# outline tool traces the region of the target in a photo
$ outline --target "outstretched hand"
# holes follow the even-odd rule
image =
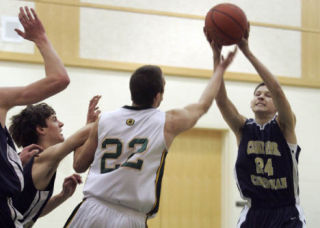
[[[43,151],[43,148],[41,146],[34,144],[32,144],[28,146],[23,148],[19,155],[22,165],[25,166],[30,160],[33,156],[37,157],[39,153]]]
[[[45,35],[45,30],[35,11],[31,7],[30,11],[28,7],[20,7],[19,18],[19,19],[21,23],[24,28],[24,32],[18,29],[14,29],[18,34],[19,35],[25,39],[35,42],[40,39]]]
[[[87,118],[87,124],[95,122],[98,118],[101,112],[99,109],[99,107],[97,105],[101,97],[100,95],[95,95],[90,101],[88,109]]]
[[[61,193],[62,194],[64,198],[68,198],[73,195],[77,186],[77,184],[81,184],[82,183],[82,179],[80,175],[76,174],[74,174],[70,176],[65,178],[63,184],[63,189]]]
[[[224,71],[229,65],[230,65],[233,60],[235,55],[236,55],[237,49],[237,47],[235,47],[235,49],[233,51],[228,53],[227,58],[224,59],[223,55],[221,58],[221,61],[218,66],[219,67],[223,68]]]

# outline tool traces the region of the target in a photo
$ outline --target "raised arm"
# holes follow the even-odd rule
[[[193,127],[202,115],[203,115],[207,112],[211,105],[218,92],[222,79],[224,73],[226,69],[232,61],[236,52],[236,48],[233,52],[229,53],[227,58],[221,61],[214,72],[200,98],[197,103],[191,104],[182,109],[177,109],[171,110],[166,113],[165,136],[168,148],[176,135]]]
[[[249,60],[256,70],[266,85],[271,94],[274,104],[278,112],[277,120],[282,130],[287,141],[292,143],[296,143],[296,137],[294,129],[295,129],[295,116],[287,99],[284,92],[275,76],[269,71],[251,51],[249,48],[248,41],[247,39],[243,39],[239,46],[239,47],[248,60]]]
[[[239,113],[235,106],[227,96],[227,92],[225,86],[224,80],[222,77],[222,80],[220,88],[216,97],[216,99],[217,105],[224,119],[228,125],[234,133],[237,139],[238,144],[240,143],[241,135],[241,127],[244,125],[246,118]],[[222,46],[219,45],[215,43],[211,46],[213,51],[214,57],[214,70],[216,69],[220,62],[221,58],[221,54]],[[204,29],[204,32],[206,36],[208,41],[209,41],[208,35]]]
[[[228,125],[234,133],[236,137],[238,145],[239,145],[241,137],[241,129],[244,124],[246,120],[246,117],[245,117],[240,114],[235,106],[228,97],[227,94],[224,81],[222,81],[221,86],[216,98],[217,104],[218,107],[224,119]]]
[[[61,60],[53,48],[47,37],[43,25],[32,8],[30,13],[28,6],[24,8],[20,8],[19,19],[24,28],[24,32],[18,29],[14,30],[23,38],[34,42],[39,50],[43,58],[45,66],[46,77],[40,80],[26,86],[18,87],[0,88],[0,100],[1,122],[4,126],[6,112],[12,107],[18,105],[24,105],[38,102],[61,91],[66,88],[70,81],[67,73]]]
[[[39,154],[35,159],[32,170],[32,175],[34,184],[38,190],[42,190],[47,186],[56,170],[61,160],[70,153],[85,142],[88,137],[90,131],[94,124],[89,124],[84,127],[68,138],[63,142],[49,147]]]
[[[74,151],[74,156],[73,167],[76,172],[80,173],[84,172],[88,169],[94,158],[94,155],[97,147],[98,141],[98,127],[99,119],[98,118],[91,129],[89,136],[85,143]]]

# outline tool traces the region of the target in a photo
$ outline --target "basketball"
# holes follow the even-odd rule
[[[227,3],[223,3],[217,5],[210,9],[206,16],[205,21],[205,28],[208,35],[209,41],[213,41],[221,45],[230,45],[235,44],[241,41],[248,29],[248,22],[245,14],[242,9],[237,6],[233,4]]]

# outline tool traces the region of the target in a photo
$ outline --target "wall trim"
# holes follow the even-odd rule
[[[94,59],[74,58],[64,58],[63,61],[64,64],[69,67],[73,67],[95,69],[117,71],[132,72],[136,69],[145,63],[138,63],[124,62],[101,60]],[[188,77],[199,78],[210,78],[212,74],[212,70],[204,69],[191,68],[170,66],[164,65],[159,65],[162,69],[165,75],[172,76]],[[44,62],[40,56],[36,56],[32,54],[24,54],[20,53],[4,52],[0,51],[0,60],[7,61],[16,62],[20,62],[34,64],[41,64]],[[320,79],[304,78],[298,78],[283,76],[277,76],[279,82],[283,85],[312,88],[320,88]],[[235,81],[256,83],[261,82],[261,78],[256,74],[249,73],[231,72],[227,72],[224,78],[228,81]]]

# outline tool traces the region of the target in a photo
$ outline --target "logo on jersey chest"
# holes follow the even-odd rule
[[[126,124],[129,126],[133,126],[135,122],[135,120],[130,118],[131,119],[127,119],[126,122]]]
[[[247,147],[247,153],[248,155],[253,154],[264,154],[268,155],[281,156],[281,154],[278,149],[278,145],[276,142],[268,141],[267,142],[261,141],[249,141]]]

